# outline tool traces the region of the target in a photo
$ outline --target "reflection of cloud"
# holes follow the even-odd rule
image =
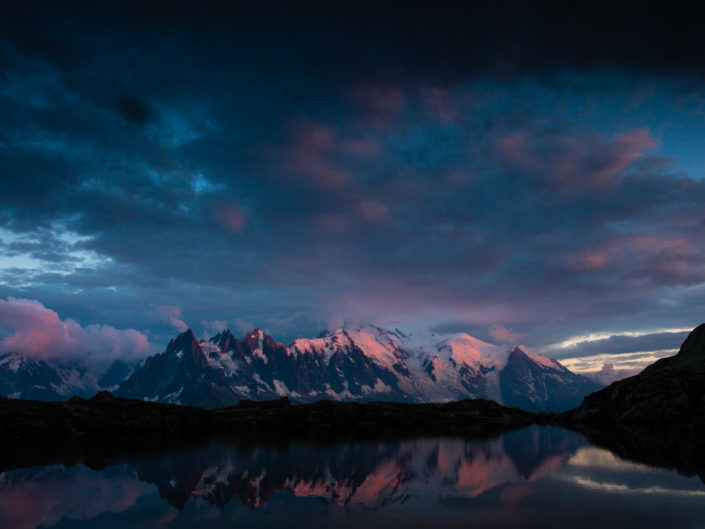
[[[642,494],[649,495],[686,496],[701,496],[705,497],[705,491],[701,490],[674,489],[660,486],[644,487],[632,487],[621,483],[605,482],[601,482],[588,478],[580,476],[575,476],[565,480],[578,485],[593,490],[597,490],[612,493]]]
[[[638,471],[643,470],[646,466],[639,464],[624,460],[615,455],[608,450],[591,446],[581,448],[571,455],[567,463],[569,467],[599,469],[619,471]]]
[[[80,464],[69,468],[61,467],[45,467],[40,470],[13,471],[0,474],[0,525],[17,529],[33,529],[40,526],[51,526],[65,518],[80,520],[91,518],[105,512],[122,512],[133,506],[139,497],[152,491],[152,486],[142,483],[133,474],[124,472],[117,476],[108,474],[103,471],[93,471]]]

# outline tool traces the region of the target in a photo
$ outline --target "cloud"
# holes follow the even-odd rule
[[[234,233],[239,233],[243,231],[245,227],[245,214],[239,209],[229,205],[225,205],[215,209],[214,215],[214,219],[217,224]]]
[[[611,191],[615,189],[621,179],[627,176],[633,168],[633,164],[645,154],[658,146],[657,140],[651,136],[648,130],[638,129],[623,133],[616,133],[610,138],[593,135],[572,136],[545,134],[536,135],[526,130],[519,130],[498,138],[496,144],[496,149],[503,160],[511,167],[544,182],[557,190],[579,193],[592,190]]]
[[[39,301],[11,298],[0,300],[0,327],[11,330],[11,334],[0,341],[0,347],[4,353],[18,353],[44,359],[76,359],[96,364],[105,364],[117,359],[134,361],[145,357],[152,351],[152,347],[145,335],[133,329],[120,330],[108,325],[89,325],[84,327],[72,319],[61,320],[56,312],[47,308]]]
[[[189,327],[181,318],[182,312],[180,307],[173,305],[159,305],[156,310],[159,317],[164,321],[179,331],[180,333],[186,331]]]
[[[510,343],[515,344],[525,335],[520,333],[516,333],[507,328],[499,324],[495,324],[490,327],[488,331],[491,337],[498,341],[505,343]]]
[[[647,367],[660,359],[674,355],[677,351],[669,350],[657,350],[632,353],[614,354],[607,353],[581,357],[568,358],[560,360],[563,365],[573,371],[595,379],[601,383],[607,384],[620,379],[637,374]]]
[[[616,381],[638,374],[643,368],[620,369],[616,369],[614,363],[604,363],[599,372],[589,374],[589,377],[604,385],[608,385]]]
[[[201,323],[207,336],[205,338],[210,338],[211,336],[228,328],[227,321],[223,320],[203,320]]]
[[[628,35],[655,34],[652,21],[619,25],[631,15],[572,17],[538,9],[491,10],[476,18],[443,9],[414,16],[379,7],[400,22],[391,29],[359,8],[336,12],[290,10],[274,19],[257,10],[243,17],[228,9],[217,17],[199,12],[197,24],[177,5],[167,25],[95,5],[86,14],[97,22],[89,27],[48,4],[37,16],[10,10],[3,20],[31,36],[0,36],[5,77],[0,105],[0,164],[8,178],[0,179],[0,226],[9,232],[0,259],[0,297],[39,299],[72,321],[101,321],[118,328],[149,328],[150,338],[162,344],[186,325],[180,312],[145,315],[153,307],[186,301],[195,322],[239,318],[257,327],[301,312],[295,322],[271,330],[281,340],[317,334],[333,313],[342,321],[400,320],[399,327],[450,325],[485,336],[490,325],[502,322],[534,349],[593,329],[683,327],[705,311],[702,223],[705,182],[697,178],[704,161],[697,141],[702,119],[701,83],[674,66],[702,69],[701,56],[683,49],[684,37],[704,38],[696,26],[661,40],[656,56]],[[237,24],[257,27],[257,20],[276,30],[280,22],[302,28],[284,45],[276,39],[263,46],[260,33]],[[600,27],[600,46],[565,28],[566,16],[574,28]],[[126,35],[140,44],[130,56],[103,52],[124,47]],[[263,68],[232,69],[245,56]],[[628,100],[645,85],[650,95],[635,105]],[[545,23],[525,41],[527,20]],[[81,241],[60,244],[62,232],[75,234]],[[367,32],[340,31],[357,21]]]
[[[662,331],[627,332],[593,336],[588,336],[572,338],[563,343],[550,345],[543,348],[542,352],[565,357],[572,357],[589,356],[597,354],[609,354],[616,355],[649,351],[660,351],[664,350],[677,351],[688,334],[690,330],[670,329]]]

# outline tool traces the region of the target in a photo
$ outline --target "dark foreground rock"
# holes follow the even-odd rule
[[[692,331],[682,345],[678,355],[659,360],[637,375],[614,383],[602,390],[587,396],[578,408],[562,415],[563,420],[574,423],[600,423],[605,425],[636,423],[684,424],[694,427],[705,427],[705,323]]]
[[[402,431],[406,433],[429,434],[487,432],[499,433],[536,422],[538,416],[516,408],[506,408],[492,401],[477,399],[443,404],[363,403],[321,401],[312,404],[291,405],[286,398],[268,402],[244,402],[240,405],[215,410],[119,398],[102,391],[91,399],[73,398],[66,402],[40,402],[0,398],[0,434],[4,439],[48,435],[57,436],[141,432],[231,432],[246,435],[256,432],[278,432],[285,435],[302,435],[312,431],[380,434],[386,431]]]

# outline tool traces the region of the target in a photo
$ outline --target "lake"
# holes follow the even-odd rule
[[[237,442],[220,439],[186,443],[166,442],[143,449],[123,444],[121,450],[107,450],[98,443],[69,446],[38,464],[30,458],[6,457],[0,479],[0,527],[5,529],[72,528],[300,527],[305,528],[485,527],[567,527],[572,529],[604,527],[705,528],[705,486],[700,478],[621,459],[608,450],[593,446],[580,434],[559,428],[534,426],[493,438],[473,440],[443,437],[346,442]]]

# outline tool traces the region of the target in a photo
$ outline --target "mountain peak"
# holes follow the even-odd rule
[[[236,339],[229,329],[225,329],[212,337],[207,341],[216,345],[223,350],[229,350],[230,346]]]
[[[265,334],[263,330],[259,328],[256,328],[245,336],[249,339],[252,338],[262,338],[266,335]]]
[[[517,345],[512,349],[512,354],[522,355],[542,367],[550,369],[563,368],[563,366],[553,359],[540,355],[521,345]]]
[[[705,362],[705,323],[703,323],[690,332],[686,339],[683,343],[677,356],[686,357],[702,357]]]
[[[184,331],[177,336],[176,340],[185,339],[195,338],[195,336],[192,330],[193,329],[188,328],[188,329]]]

